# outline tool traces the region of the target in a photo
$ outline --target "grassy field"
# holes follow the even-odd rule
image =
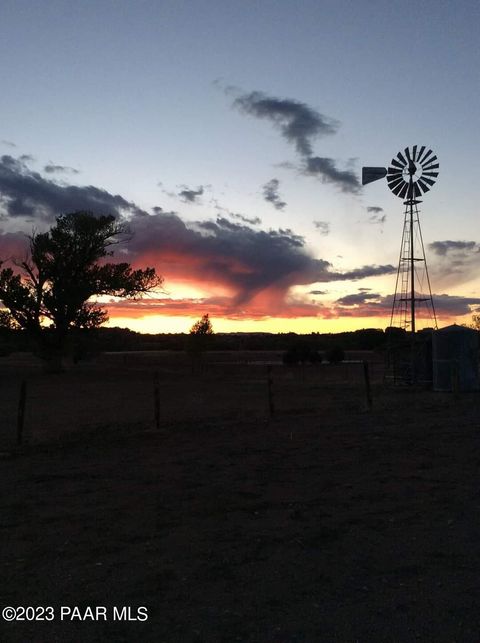
[[[278,354],[211,354],[201,374],[192,374],[189,362],[182,354],[111,354],[58,375],[45,376],[29,356],[13,356],[1,362],[2,439],[1,482],[2,579],[1,605],[53,606],[54,621],[2,623],[1,641],[53,641],[278,642],[477,642],[480,630],[480,487],[478,481],[480,451],[478,394],[451,395],[382,386],[381,364],[365,354],[371,361],[373,409],[367,412],[362,371],[358,364],[287,369],[279,364]],[[18,389],[20,380],[27,379],[26,445],[18,451],[14,444]],[[106,621],[60,620],[60,607],[106,606]],[[113,607],[131,606],[131,619],[148,609],[148,620],[113,620]],[[153,382],[157,371],[160,385],[160,431],[154,427]],[[275,415],[269,417],[267,363],[272,364]]]

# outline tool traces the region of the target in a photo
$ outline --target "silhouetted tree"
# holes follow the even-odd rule
[[[211,322],[209,318],[209,313],[202,315],[201,319],[194,323],[190,330],[190,334],[196,337],[203,337],[212,335],[214,331]]]
[[[192,373],[197,370],[201,371],[202,369],[203,353],[208,347],[211,342],[212,337],[214,333],[212,324],[208,313],[202,316],[198,321],[194,323],[190,330],[187,348],[192,360]]]
[[[5,261],[0,261],[0,297],[12,323],[29,332],[38,343],[44,356],[60,365],[65,349],[67,336],[74,329],[97,328],[108,319],[107,311],[92,299],[98,296],[105,295],[128,298],[136,298],[160,286],[163,282],[153,268],[133,270],[129,263],[112,263],[105,261],[105,257],[112,255],[111,247],[127,240],[129,231],[125,225],[117,223],[113,216],[94,216],[92,212],[78,211],[58,217],[54,226],[47,232],[30,236],[29,256],[22,261],[14,262],[15,270],[9,267],[3,267]]]
[[[472,322],[470,326],[471,328],[475,330],[480,331],[480,315],[478,314],[474,314],[472,317]]]

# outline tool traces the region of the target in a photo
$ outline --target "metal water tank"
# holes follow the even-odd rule
[[[438,391],[472,391],[479,390],[478,331],[455,324],[438,330],[433,333],[433,348],[432,352],[433,364],[433,390]]]

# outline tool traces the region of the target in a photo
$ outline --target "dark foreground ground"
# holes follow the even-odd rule
[[[304,413],[283,411],[270,421],[259,417],[164,423],[162,432],[105,429],[94,436],[63,444],[53,441],[3,455],[0,492],[1,564],[0,606],[53,606],[54,621],[1,623],[0,641],[67,642],[115,641],[288,643],[299,642],[476,642],[480,640],[480,446],[478,394],[451,396],[402,389],[386,390],[377,385],[372,413],[347,398],[348,390],[338,387],[327,392],[336,402]],[[60,620],[60,607],[106,606],[107,621]],[[113,607],[131,606],[130,619],[143,615],[139,607],[146,606],[149,620],[113,620]]]

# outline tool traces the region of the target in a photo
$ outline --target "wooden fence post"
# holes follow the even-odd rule
[[[22,380],[20,388],[20,393],[18,406],[17,423],[17,445],[22,445],[23,441],[23,434],[25,417],[26,397],[26,381]]]
[[[459,363],[457,359],[452,359],[450,363],[451,369],[451,384],[453,393],[455,398],[459,397],[458,396],[459,390]]]
[[[363,362],[363,369],[365,384],[365,388],[367,405],[367,409],[370,410],[372,409],[372,403],[373,405],[372,399],[370,382],[369,365],[365,359]]]
[[[154,404],[154,415],[155,427],[158,431],[160,428],[160,397],[159,376],[158,371],[155,371],[154,376],[153,382]]]
[[[272,366],[268,364],[267,369],[267,381],[268,399],[269,415],[271,419],[275,412],[273,394],[273,387]]]

